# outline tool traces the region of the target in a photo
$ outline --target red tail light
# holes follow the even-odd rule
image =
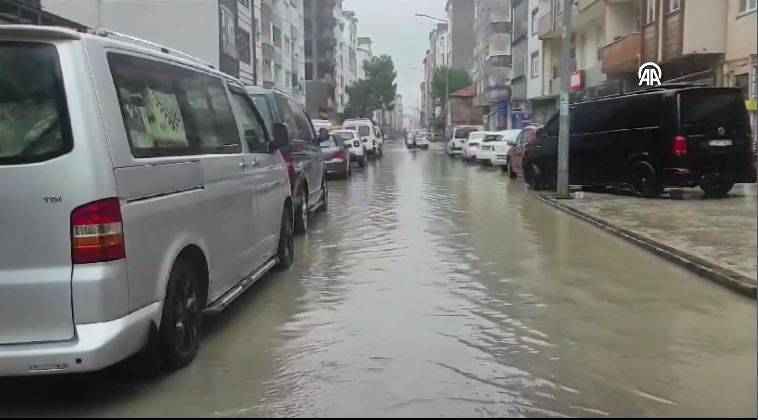
[[[340,150],[336,152],[333,157],[335,158],[344,159],[342,160],[346,159],[346,155],[345,150]]]
[[[71,217],[72,231],[72,258],[74,264],[82,264],[111,261],[126,258],[126,253],[123,232],[123,227],[119,201],[115,198],[110,198],[85,205],[74,210]]]
[[[686,156],[688,152],[687,138],[683,136],[679,135],[674,138],[673,143],[673,152],[674,156],[679,157]]]

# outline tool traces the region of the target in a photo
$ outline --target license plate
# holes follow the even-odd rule
[[[715,146],[719,147],[730,146],[733,144],[732,140],[726,139],[720,139],[716,140],[711,140],[707,143],[711,146]]]

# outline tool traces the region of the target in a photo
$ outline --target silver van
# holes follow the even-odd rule
[[[0,322],[0,376],[96,371],[136,354],[159,355],[165,367],[176,369],[190,363],[197,353],[203,314],[220,311],[270,268],[290,266],[293,256],[293,214],[286,166],[277,148],[288,143],[288,127],[276,125],[272,140],[251,99],[236,80],[178,52],[112,32],[80,33],[68,29],[0,24]]]

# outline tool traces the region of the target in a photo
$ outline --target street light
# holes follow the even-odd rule
[[[450,93],[449,90],[449,70],[450,70],[448,61],[447,54],[444,54],[443,56],[445,71],[445,98],[444,100],[446,105],[450,105],[448,103]],[[443,19],[421,13],[414,13],[414,15],[418,17],[422,17],[438,21],[445,23],[448,23],[447,19]],[[447,130],[447,113],[446,115],[445,127]],[[449,112],[449,106],[447,106],[448,110]]]

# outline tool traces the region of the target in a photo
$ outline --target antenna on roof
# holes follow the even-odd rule
[[[100,28],[93,31],[96,36],[118,38],[147,46],[157,49],[164,53],[177,55],[189,60],[206,66],[212,69],[216,68],[210,63],[178,50],[172,50],[162,45],[133,36],[102,28]]]

